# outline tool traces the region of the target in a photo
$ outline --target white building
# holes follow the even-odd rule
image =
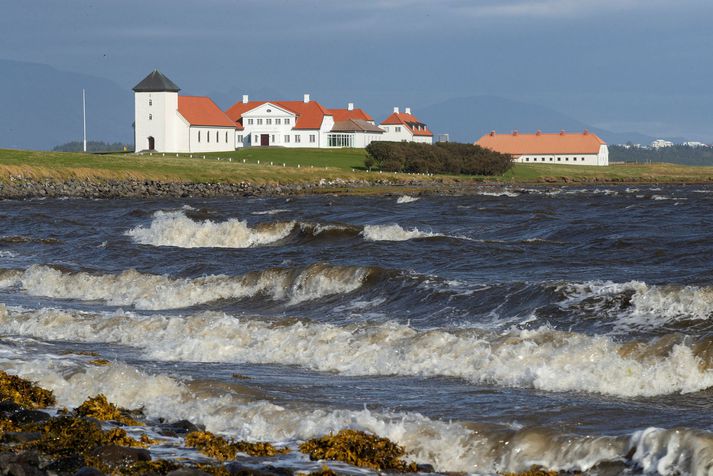
[[[374,124],[372,118],[361,109],[355,109],[351,102],[346,109],[327,109],[316,101],[311,100],[309,95],[305,93],[303,101],[250,101],[248,96],[244,95],[241,101],[233,105],[226,113],[236,125],[236,147],[263,146],[274,146],[298,148],[320,148],[365,147],[372,141],[377,140],[383,135],[383,131]]]
[[[180,88],[158,70],[154,71],[133,88],[135,99],[135,151],[175,152],[182,153],[232,151],[239,148],[254,146],[272,146],[296,148],[341,148],[345,147],[364,148],[374,141],[408,141],[432,143],[432,134],[425,124],[412,115],[408,107],[405,113],[399,113],[398,109],[383,122],[383,128],[376,125],[372,117],[351,103],[345,109],[328,109],[305,94],[302,101],[250,101],[247,94],[224,113],[209,97],[179,96]]]
[[[706,144],[701,142],[695,141],[687,141],[682,144],[683,146],[687,146],[693,148],[706,147],[710,147]]]
[[[411,142],[416,142],[433,144],[433,135],[426,125],[412,114],[410,108],[405,108],[405,112],[401,113],[398,107],[395,107],[392,114],[382,121],[380,127],[385,131],[381,140],[386,141],[393,141],[400,142],[404,141]]]
[[[609,165],[608,154],[608,148],[605,142],[595,134],[585,130],[583,133],[567,133],[563,130],[559,133],[543,133],[539,130],[534,134],[521,134],[516,131],[510,134],[498,134],[494,131],[481,137],[475,144],[492,150],[513,156],[513,161],[521,163],[576,165],[584,165],[605,166]]]
[[[156,69],[155,70],[133,88],[135,100],[135,151],[149,150],[159,152],[174,152],[183,153],[235,151],[235,125],[210,98],[193,96],[178,96],[179,87]]]
[[[670,147],[674,146],[674,143],[670,141],[662,139],[657,139],[650,143],[650,147],[654,149],[656,149]]]

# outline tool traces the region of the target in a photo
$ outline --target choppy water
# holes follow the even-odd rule
[[[2,201],[0,209],[0,368],[37,380],[57,393],[60,405],[75,405],[99,391],[126,408],[144,407],[149,418],[190,419],[233,437],[290,444],[345,427],[368,430],[402,443],[416,462],[433,464],[440,471],[492,472],[527,469],[532,463],[563,470],[587,470],[593,474],[712,474],[713,460],[713,187],[534,189],[460,197],[312,197],[261,199],[111,201],[63,200]],[[93,351],[114,363],[108,367],[95,367],[78,351]]]

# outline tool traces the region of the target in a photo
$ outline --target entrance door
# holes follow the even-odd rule
[[[260,139],[260,145],[263,146],[269,146],[269,134],[261,134]]]
[[[153,138],[152,136],[148,138],[148,149],[150,150],[154,150],[155,148],[155,143],[154,136]]]

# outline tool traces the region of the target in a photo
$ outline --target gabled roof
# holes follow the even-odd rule
[[[293,113],[297,118],[293,129],[320,129],[325,115],[330,115],[329,111],[316,101],[310,101],[306,103],[303,101],[250,101],[246,103],[238,102],[226,111],[227,116],[236,123],[241,123],[242,115],[264,104],[269,103]]]
[[[176,92],[180,91],[180,88],[157,69],[152,72],[136,85],[133,89],[134,92]]]
[[[431,136],[433,135],[426,125],[413,115],[411,114],[394,112],[383,121],[382,121],[381,125],[402,125],[408,128],[411,133],[416,136]]]
[[[604,141],[595,134],[585,131],[581,133],[567,133],[563,131],[559,133],[543,133],[539,132],[532,134],[522,134],[515,132],[508,134],[499,134],[492,132],[481,137],[475,144],[502,153],[518,156],[533,154],[598,154],[601,145],[605,145]]]
[[[359,108],[354,109],[330,109],[329,111],[332,115],[335,122],[344,121],[352,119],[367,121],[373,121],[373,118],[363,110]]]
[[[378,127],[365,120],[357,119],[350,119],[345,121],[335,121],[334,125],[331,131],[334,132],[360,132],[383,133],[384,131]]]
[[[178,96],[178,112],[193,126],[202,126],[235,127],[235,123],[208,97],[190,96]]]

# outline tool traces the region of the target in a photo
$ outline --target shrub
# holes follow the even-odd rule
[[[435,173],[481,175],[501,175],[512,167],[512,160],[511,156],[492,151],[476,145],[457,143],[438,143],[434,145],[428,144],[408,142],[383,142],[377,141],[370,144],[366,149],[368,155],[365,161],[367,167],[375,166],[385,171],[416,173]]]

